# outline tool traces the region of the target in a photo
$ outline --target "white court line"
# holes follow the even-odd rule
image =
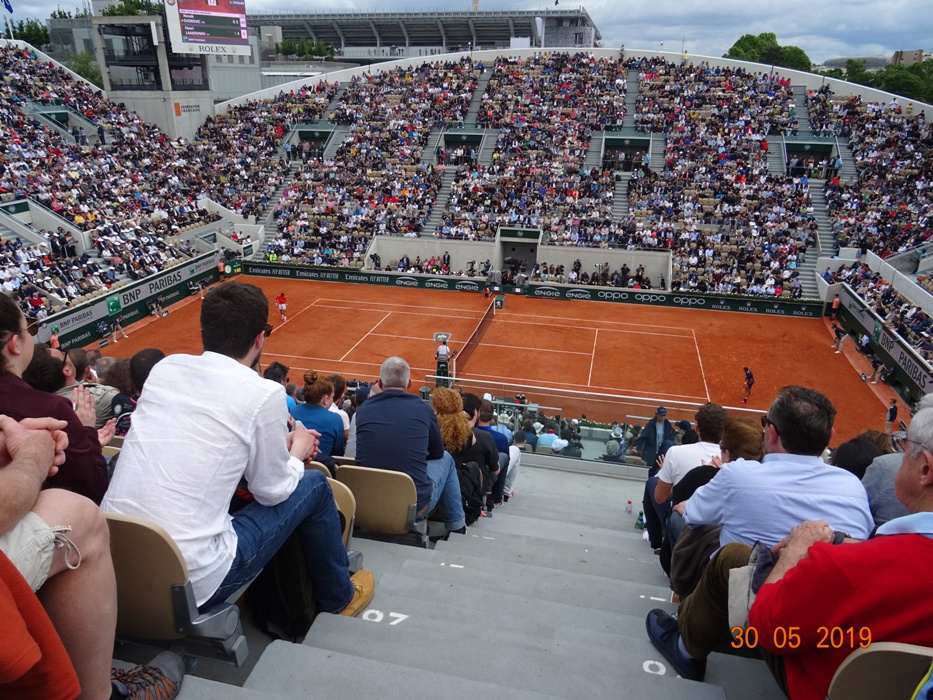
[[[583,322],[589,323],[608,324],[624,326],[632,326],[637,328],[644,327],[648,324],[640,323],[634,323],[621,321],[617,321],[601,318],[597,320],[592,320],[588,319]],[[501,315],[505,318],[527,318],[527,315],[499,310],[497,316]],[[557,320],[561,320],[570,321],[576,323],[580,322],[579,317],[566,317],[548,314],[548,317]],[[652,324],[649,327],[670,330],[684,330],[684,326],[664,326]]]
[[[385,320],[391,316],[393,312],[389,311],[391,312],[386,312],[382,319],[376,323],[370,331],[365,335],[338,360],[339,362],[343,362],[350,353],[360,344],[382,324]]]
[[[691,336],[681,333],[659,333],[643,331],[600,328],[602,330],[609,332],[668,337],[672,337],[688,339]],[[511,326],[519,325],[542,326],[550,328],[555,328],[555,321],[564,320],[569,323],[578,324],[582,321],[573,318],[561,319],[555,316],[554,321],[542,322],[513,320],[506,321]],[[549,349],[543,348],[527,348],[525,349],[539,351]],[[648,326],[654,328],[654,326]]]
[[[337,309],[343,311],[363,311],[373,313],[385,313],[386,311],[382,309],[357,309],[352,307],[332,306],[325,304],[314,304],[318,308],[324,308]],[[391,313],[424,316],[436,316],[438,315],[419,311],[408,311],[393,309],[387,313]],[[450,312],[463,310],[452,309],[445,312],[445,317],[458,320],[476,320],[478,315],[472,316],[456,316]],[[407,309],[412,308],[409,306],[400,306],[399,309]],[[392,306],[387,304],[386,306]]]
[[[571,389],[555,386],[548,387],[531,385],[525,382],[541,382],[541,379],[530,379],[471,373],[457,376],[458,381],[468,382],[472,379],[489,383],[518,384],[527,389],[533,389],[547,392],[571,394],[587,393],[593,398],[604,397],[608,400],[633,399],[641,400],[645,399],[675,397],[685,399],[704,399],[704,396],[674,394],[652,391],[645,391],[634,389],[626,389],[625,391],[635,394],[642,393],[646,396],[640,396],[620,394],[605,394],[595,393],[588,390],[599,389],[610,391],[620,391],[616,388],[597,386],[583,387],[588,391],[584,391],[579,384],[568,384],[577,388]],[[671,402],[676,402],[674,398],[670,398]]]
[[[345,302],[352,305],[359,304],[364,304],[405,308],[411,308],[412,304],[403,304],[388,302],[375,302],[359,300],[353,300],[321,298],[316,301],[339,302]],[[448,313],[452,310],[469,312],[477,315],[481,315],[485,314],[485,310],[464,309],[456,308],[452,309],[448,306],[434,307],[436,306],[419,306],[418,308],[434,310],[440,311]]]
[[[282,322],[279,326],[275,326],[273,330],[278,329],[283,327],[289,323],[295,318],[303,313],[308,310],[317,303],[317,299],[316,301],[304,307],[301,311],[297,312],[294,316],[289,315],[286,321]]]
[[[597,328],[595,332],[592,352],[591,353],[591,360],[588,377],[587,385],[589,386],[591,383],[593,369],[595,360],[596,348],[598,339],[599,329]]]
[[[694,343],[697,354],[704,386],[707,396],[707,402],[710,402],[709,390],[706,377],[701,354],[696,337],[694,329],[690,329],[692,330]]]
[[[510,349],[540,352],[549,352],[589,356],[590,352],[585,352],[564,350],[542,349],[529,348],[524,346],[517,346],[482,342],[481,347],[488,347]],[[433,342],[433,338],[427,338],[406,336],[402,336],[394,334],[388,334],[374,333],[373,337],[389,337],[393,338]],[[448,344],[457,345],[457,341],[448,341]],[[460,341],[460,345],[465,344],[465,341]]]

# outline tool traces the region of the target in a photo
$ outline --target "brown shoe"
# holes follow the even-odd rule
[[[148,665],[136,667],[128,671],[112,669],[111,674],[112,685],[118,697],[130,700],[173,700],[178,694],[182,685],[184,674],[184,663],[182,658],[176,654],[167,651],[159,654]]]
[[[357,616],[365,609],[372,599],[374,594],[375,582],[374,577],[371,571],[365,569],[361,569],[350,578],[354,586],[354,594],[349,604],[338,614],[342,616]]]

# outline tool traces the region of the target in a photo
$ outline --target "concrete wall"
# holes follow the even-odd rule
[[[171,138],[184,138],[190,140],[194,138],[198,128],[203,124],[206,118],[214,115],[214,105],[211,91],[178,91],[167,93],[162,92],[126,91],[112,91],[109,96],[115,102],[123,102],[143,120],[156,124]]]
[[[500,269],[512,243],[510,239],[493,242],[475,242],[441,239],[431,237],[411,238],[388,236],[375,236],[367,254],[366,267],[371,267],[368,255],[373,252],[378,253],[384,266],[394,259],[399,259],[406,253],[412,261],[419,256],[424,260],[448,251],[451,256],[451,267],[454,272],[460,269],[466,270],[468,261],[476,260],[478,264],[487,259],[491,260],[495,268]],[[549,246],[538,246],[537,251],[537,260],[548,265],[563,265],[568,273],[577,258],[582,262],[582,271],[592,273],[596,265],[609,262],[610,272],[620,268],[624,262],[633,272],[639,264],[643,265],[654,286],[664,277],[666,285],[670,287],[671,255],[667,252],[637,251]]]
[[[424,260],[434,256],[441,256],[446,251],[451,255],[451,267],[454,272],[467,269],[469,261],[476,260],[478,265],[487,259],[493,260],[497,244],[490,242],[473,242],[427,238],[407,238],[381,235],[374,237],[366,258],[365,265],[367,269],[372,269],[372,264],[368,256],[374,252],[379,255],[383,266],[387,265],[392,260],[397,260],[407,254],[412,261],[419,256]]]
[[[911,303],[920,307],[926,314],[933,315],[933,296],[917,284],[913,276],[906,275],[871,251],[861,257],[861,262],[867,265],[872,271],[880,274],[882,278],[890,282],[896,290]],[[851,266],[857,259],[855,255],[855,249],[848,248],[840,251],[841,255],[837,258],[819,258],[817,264],[817,272],[818,276],[828,265],[833,272],[842,265]],[[829,285],[819,276],[817,282],[821,292],[821,297],[825,300],[829,300],[836,291],[837,285]],[[854,290],[858,285],[852,285]]]

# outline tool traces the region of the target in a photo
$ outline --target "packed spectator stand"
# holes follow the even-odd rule
[[[445,64],[438,75],[426,68],[389,71],[349,87],[333,119],[354,124],[334,159],[308,158],[295,175],[278,150],[295,123],[321,116],[335,93],[329,89],[252,104],[206,122],[196,143],[171,142],[130,114],[18,51],[2,51],[6,80],[0,87],[0,184],[6,192],[44,204],[91,236],[100,258],[79,254],[68,231],[47,232],[48,249],[13,239],[0,244],[4,290],[20,297],[25,315],[40,319],[49,312],[32,288],[70,300],[117,283],[116,274],[142,278],[192,254],[176,232],[208,219],[197,207],[195,191],[203,193],[246,218],[265,216],[275,191],[286,188],[275,208],[280,230],[269,253],[277,259],[322,265],[361,265],[373,235],[416,235],[441,193],[439,171],[423,158],[431,128],[463,119],[477,77],[468,59]],[[680,288],[768,295],[792,294],[795,266],[814,230],[808,178],[767,172],[764,144],[767,134],[793,130],[795,113],[782,82],[741,72],[657,63],[645,67],[642,125],[667,132],[665,164],[654,170],[647,162],[628,186],[629,219],[624,223],[611,220],[614,174],[583,167],[591,132],[624,117],[624,99],[609,100],[616,112],[599,113],[599,99],[560,108],[571,118],[550,120],[546,130],[516,107],[490,99],[489,128],[499,128],[493,170],[486,173],[470,158],[457,176],[478,181],[458,188],[456,206],[481,196],[485,227],[482,239],[502,223],[541,226],[553,245],[671,249]],[[930,136],[922,122],[899,117],[896,106],[885,105],[864,111],[880,117],[886,126],[850,119],[855,155],[867,179],[863,186],[828,182],[848,218],[839,217],[840,232],[881,253],[917,244],[928,234],[928,156],[919,145]],[[590,636],[613,643],[596,618],[612,616],[612,624],[628,625],[641,610],[634,584],[590,578],[588,605],[569,612],[542,584],[542,571],[512,563],[498,562],[495,569],[528,581],[524,597],[493,604],[495,614],[517,625],[529,601],[568,622],[539,636],[576,635],[595,659],[577,658],[543,645],[533,660],[573,659],[585,678],[545,679],[518,665],[511,671],[533,690],[569,696],[583,684],[591,695],[608,692],[593,669],[604,664]],[[849,282],[901,335],[923,348],[932,321],[864,265],[840,269],[829,281]],[[589,96],[596,74],[623,98],[628,64],[552,57],[532,60],[534,90]],[[20,110],[22,103],[38,94],[41,100],[62,101],[105,129],[93,146],[69,142]],[[493,521],[504,541],[511,527],[520,527],[524,537],[546,539],[556,560],[590,522],[546,528],[541,519],[509,525],[508,508]],[[703,686],[636,676],[631,654],[612,647],[617,662],[632,672],[639,694],[650,688],[669,697],[713,697]],[[622,285],[640,277],[606,265],[588,277],[575,265],[566,277],[569,282]],[[626,537],[612,553],[604,543],[619,534],[606,528],[589,558],[599,564],[642,555]],[[341,622],[326,618],[315,628],[311,641],[339,654]],[[503,61],[497,96],[520,92],[523,79],[517,62]],[[451,550],[409,565],[408,572],[454,558],[484,572],[469,550]],[[540,263],[531,275],[564,280],[564,269]],[[436,660],[421,646],[411,663],[429,673]],[[426,633],[418,620],[435,620],[435,609],[413,619],[410,645]],[[445,262],[415,260],[414,269],[444,271]],[[382,641],[387,627],[369,627],[362,637]],[[868,210],[844,203],[870,199],[875,191],[883,192]],[[396,639],[380,646],[387,659],[403,646]],[[680,105],[670,93],[706,96]],[[742,107],[733,109],[729,102],[734,91],[743,94]],[[494,669],[504,677],[509,669],[496,658]],[[827,112],[815,123],[825,133]],[[581,568],[578,551],[567,561]],[[471,695],[494,688],[470,686]],[[650,595],[664,592],[641,582]],[[469,631],[489,631],[485,621]],[[496,598],[512,593],[495,587]]]
[[[112,284],[114,277],[141,278],[185,256],[173,235],[217,218],[197,207],[204,196],[257,223],[272,211],[278,234],[263,245],[267,260],[361,267],[373,235],[433,236],[492,241],[500,225],[541,228],[543,243],[559,246],[670,250],[674,261],[670,289],[794,297],[802,295],[798,269],[819,226],[809,188],[823,186],[839,246],[854,245],[886,255],[906,250],[929,237],[930,130],[923,113],[897,103],[864,103],[859,96],[835,95],[827,85],[806,94],[805,105],[796,105],[790,79],[741,69],[672,63],[662,58],[597,58],[583,54],[537,54],[526,59],[500,57],[488,65],[468,58],[368,72],[342,87],[327,81],[235,107],[204,122],[194,142],[173,141],[97,91],[20,50],[3,49],[2,124],[6,136],[1,185],[5,193],[43,205],[89,235],[99,254],[100,271],[83,269],[90,261],[55,251],[53,234],[43,257],[27,250],[6,254],[16,266],[43,267],[45,257],[61,264],[42,280],[24,279],[10,267],[6,275],[67,301]],[[832,158],[784,174],[768,171],[769,140],[795,135],[799,109],[808,110],[811,135],[849,138],[859,180],[841,180]],[[625,122],[664,141],[662,163],[645,153],[631,173],[620,173],[608,159],[601,168],[584,164],[594,132],[620,128]],[[296,125],[324,119],[337,123],[343,141],[332,157],[307,153],[296,169],[297,148],[282,151]],[[430,132],[463,124],[472,103],[488,138],[496,138],[489,163],[482,163],[476,151],[427,140]],[[50,128],[29,114],[29,101],[63,106],[100,128],[88,146]],[[434,232],[423,230],[433,208],[442,207],[441,223]],[[611,264],[604,283],[621,283],[621,268]],[[634,114],[626,115],[626,93],[637,89]],[[491,73],[483,95],[474,95],[479,75]],[[446,159],[435,165],[428,150],[435,142]],[[453,183],[444,187],[441,176],[453,167]],[[628,210],[613,216],[617,201]],[[30,248],[12,241],[5,247]]]

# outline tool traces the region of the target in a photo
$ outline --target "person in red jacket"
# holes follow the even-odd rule
[[[908,447],[895,478],[895,495],[911,513],[879,526],[874,537],[860,543],[833,532],[824,520],[799,524],[776,548],[779,557],[751,607],[744,639],[748,642],[747,630],[753,627],[776,681],[795,700],[824,700],[836,670],[852,651],[883,641],[933,647],[933,609],[928,588],[933,577],[933,401],[929,402],[915,415],[905,440]]]

